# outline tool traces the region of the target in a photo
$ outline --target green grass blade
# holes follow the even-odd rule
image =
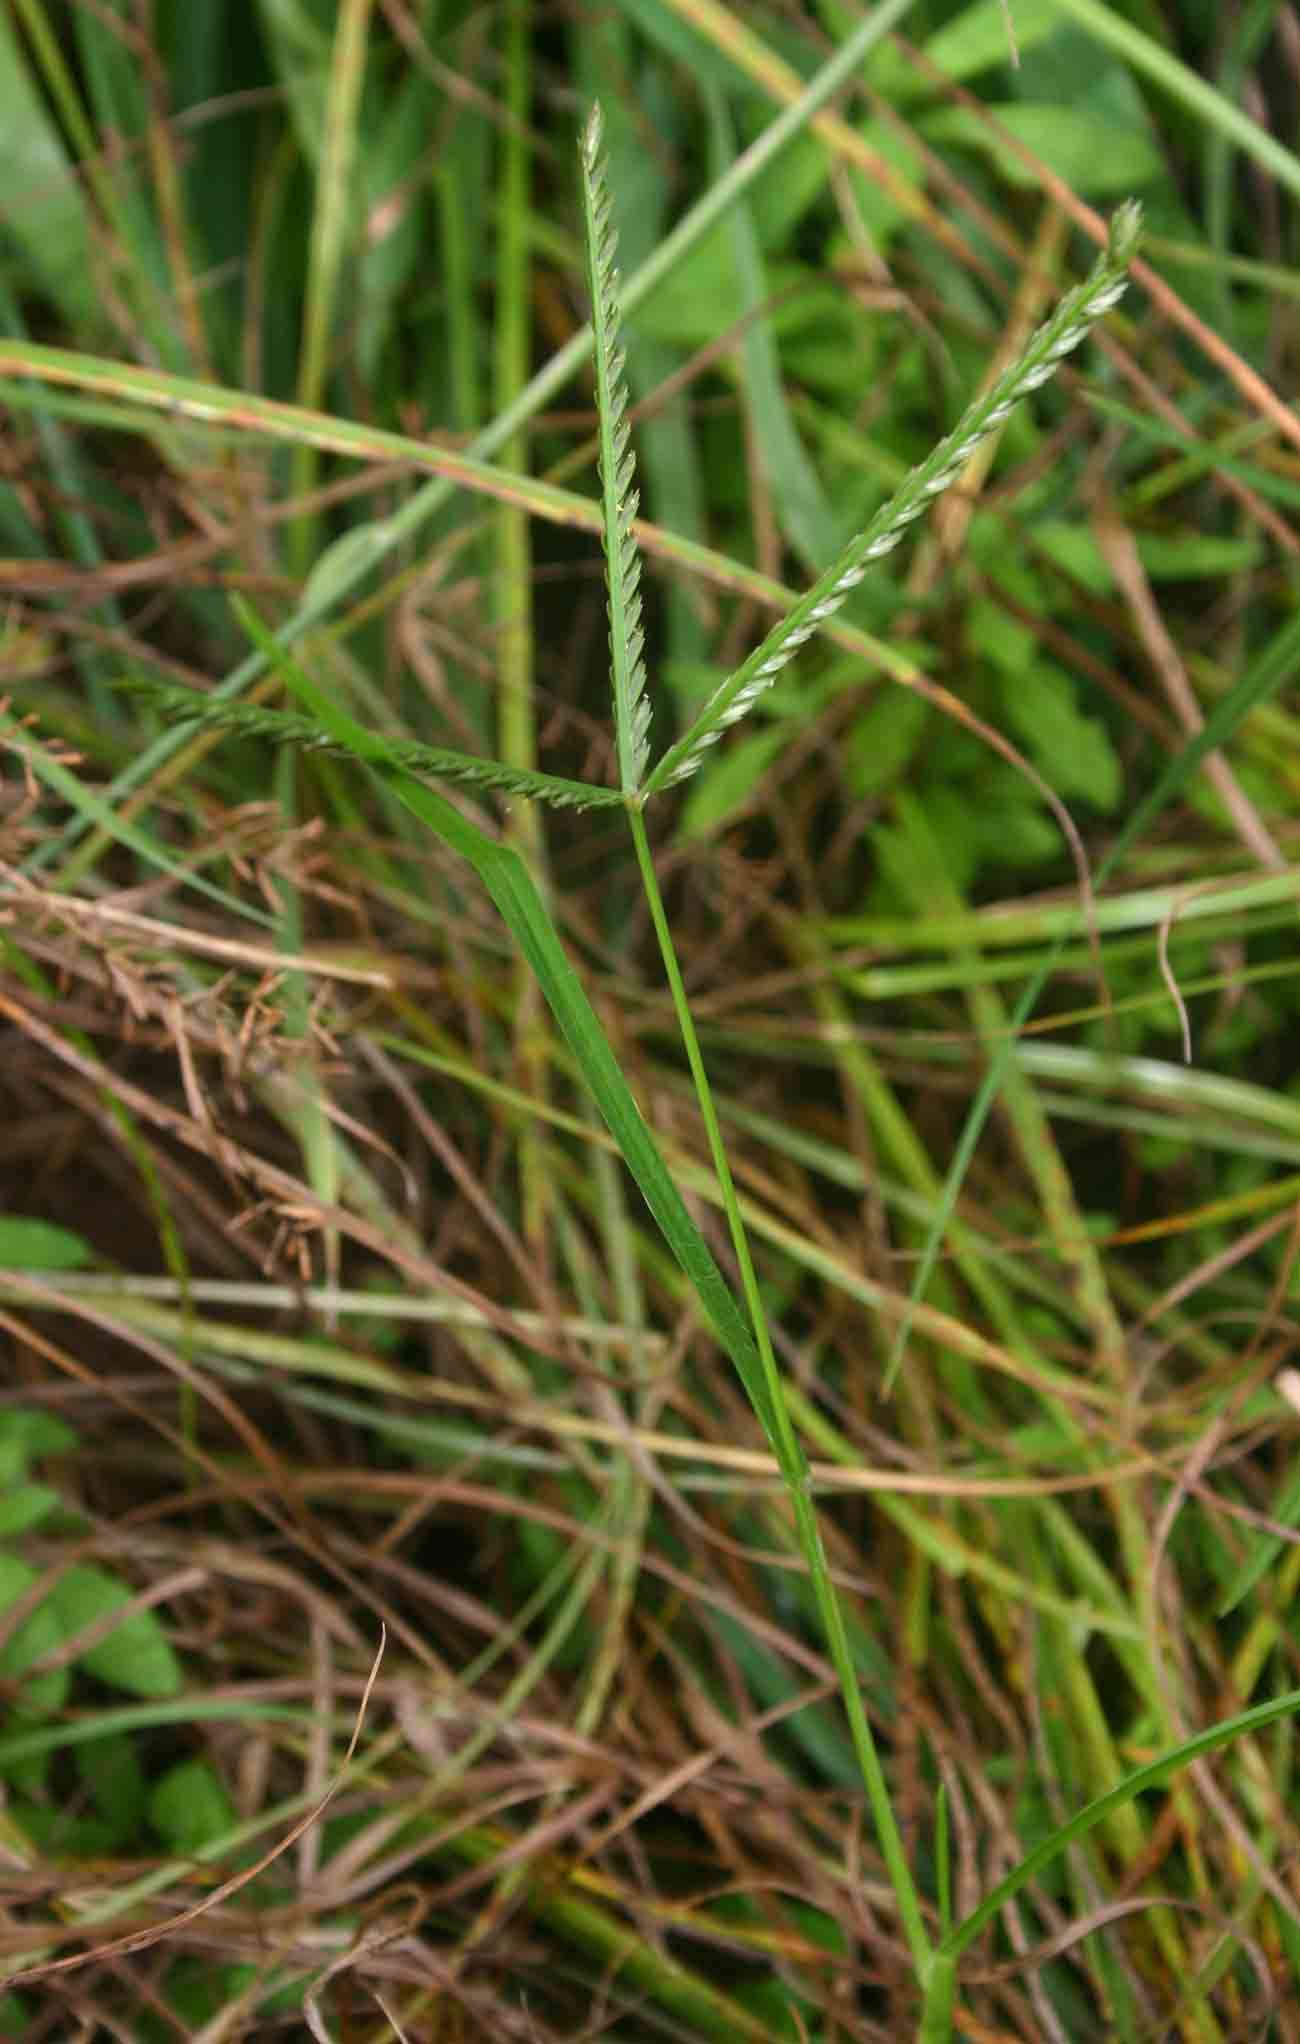
[[[1210,84],[1160,45],[1116,8],[1102,4],[1102,0],[1054,0],[1058,8],[1160,88],[1178,100],[1221,136],[1229,139],[1295,196],[1300,196],[1300,160]]]
[[[18,37],[6,13],[0,16],[0,102],[5,112],[0,128],[0,171],[6,195],[4,226],[28,267],[75,328],[93,330],[100,320],[92,263],[92,226],[81,190],[56,125],[47,112],[24,61]],[[45,26],[39,11],[29,23],[39,33]]]
[[[1172,1748],[1129,1775],[1110,1790],[1092,1800],[1045,1839],[1017,1865],[945,1939],[940,1951],[948,1957],[956,1959],[1011,1900],[1070,1846],[1144,1791],[1158,1786],[1190,1762],[1300,1710],[1300,1690],[1291,1690],[1282,1696],[1215,1725]]]
[[[347,233],[360,100],[365,71],[367,36],[372,0],[341,0],[332,52],[311,236],[297,391],[298,400],[304,407],[317,408],[324,392],[332,327]],[[315,548],[316,520],[309,517],[296,521],[290,537],[290,558],[296,574],[305,574]],[[318,463],[316,450],[305,443],[295,450],[293,477],[294,494],[307,495],[315,485]]]
[[[745,315],[749,316],[741,343],[745,394],[772,495],[774,515],[785,538],[811,573],[837,550],[850,520],[835,517],[816,471],[793,422],[782,383],[782,367],[770,320],[758,316],[772,296],[751,207],[743,200],[731,210],[731,240]],[[707,88],[704,95],[709,117],[712,164],[718,177],[725,175],[735,155],[730,115],[722,95]]]
[[[712,1328],[734,1364],[769,1441],[776,1442],[775,1418],[752,1336],[700,1232],[694,1224],[631,1093],[583,987],[568,960],[528,869],[515,850],[495,842],[463,818],[448,802],[401,769],[384,741],[354,722],[302,670],[284,661],[277,647],[275,660],[286,682],[332,739],[384,778],[401,801],[477,871],[531,967],[600,1110],[668,1244],[695,1291]],[[268,658],[274,641],[262,630]]]

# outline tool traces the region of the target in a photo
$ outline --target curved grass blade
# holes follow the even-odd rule
[[[238,605],[248,627],[321,730],[384,779],[400,800],[478,873],[536,975],[546,1000],[657,1224],[692,1287],[717,1338],[732,1361],[774,1453],[780,1438],[754,1339],[704,1239],[692,1219],[636,1103],[587,996],[566,955],[528,869],[517,852],[483,834],[442,797],[406,772],[391,756],[386,743],[355,722],[287,656],[246,603]]]
[[[650,706],[647,699],[640,587],[641,563],[633,525],[640,498],[634,486],[635,458],[630,446],[625,356],[619,338],[621,316],[612,205],[602,153],[602,114],[598,103],[593,106],[581,140],[580,154],[599,429],[599,468],[601,480],[612,683],[620,779],[626,794],[639,789],[648,762]]]
[[[529,770],[413,740],[394,739],[365,732],[374,749],[373,759],[419,777],[457,781],[517,797],[543,801],[556,808],[621,807],[623,798],[618,790]],[[224,728],[239,736],[295,745],[303,749],[355,757],[355,747],[337,742],[316,720],[301,714],[228,699],[216,700],[180,686],[139,678],[123,685],[175,720],[188,720],[201,728]],[[263,649],[277,642],[253,614],[243,613],[250,634]],[[276,644],[275,661],[285,671],[293,664]]]
[[[1051,378],[1059,362],[1085,339],[1095,322],[1114,306],[1126,287],[1126,271],[1136,249],[1140,228],[1140,207],[1129,201],[1114,214],[1107,247],[1086,280],[1063,298],[1052,316],[1038,329],[1016,360],[969,406],[956,427],[932,451],[740,667],[719,685],[689,731],[661,758],[644,785],[647,796],[692,774],[721,732],[744,715],[808,639],[831,617],[864,579],[872,564],[900,544],[908,527],[958,477],[973,451],[1004,422],[1016,403]]]
[[[1300,1690],[1295,1690],[1214,1725],[1140,1767],[1084,1807],[1035,1847],[941,1942],[940,1956],[954,1961],[1010,1901],[1044,1868],[1077,1840],[1144,1791],[1162,1784],[1168,1776],[1197,1758],[1300,1710]]]

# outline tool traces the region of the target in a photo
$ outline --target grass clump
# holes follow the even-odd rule
[[[1013,9],[1014,64],[1002,8],[883,5],[859,23],[654,4],[544,23],[518,0],[494,23],[348,0],[189,41],[169,15],[24,1],[0,41],[15,116],[0,367],[15,453],[0,495],[14,598],[5,623],[2,1018],[9,1036],[0,1312],[17,1364],[0,1421],[4,1828],[15,1884],[0,2022],[18,2035],[820,2037],[1289,2035],[1293,1526],[1287,1350],[1298,1145],[1285,1051],[1294,983],[1292,416],[1274,396],[1295,163],[1232,98],[1288,91],[1259,11],[1198,64],[1104,8]]]

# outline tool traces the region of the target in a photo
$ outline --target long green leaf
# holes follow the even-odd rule
[[[1193,1760],[1260,1729],[1300,1709],[1300,1690],[1292,1690],[1280,1697],[1222,1721],[1158,1756],[1086,1805],[1033,1849],[942,1942],[940,1955],[954,1960],[1025,1886],[1069,1846],[1148,1789],[1156,1787]]]
[[[329,736],[384,780],[404,805],[468,862],[479,875],[531,967],[600,1110],[672,1252],[693,1287],[712,1328],[734,1364],[769,1441],[776,1447],[777,1429],[754,1340],[643,1119],[583,987],[568,960],[525,863],[513,849],[496,842],[463,818],[449,802],[405,772],[385,741],[358,724],[283,653],[245,605],[240,610],[289,685]]]

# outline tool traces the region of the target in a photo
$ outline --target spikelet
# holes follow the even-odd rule
[[[411,740],[377,738],[377,754],[371,764],[425,779],[447,780],[481,787],[512,797],[541,800],[555,807],[621,806],[622,798],[618,790],[566,779]],[[140,679],[123,686],[176,721],[191,721],[203,727],[229,730],[232,734],[350,758],[357,756],[306,715],[233,700],[213,702],[203,694],[178,686]]]
[[[1140,208],[1132,200],[1116,210],[1106,248],[1086,280],[1063,297],[1055,312],[1032,336],[1022,353],[969,408],[958,424],[908,476],[870,522],[740,666],[716,688],[692,726],[658,762],[643,791],[647,796],[696,772],[707,749],[732,724],[744,715],[798,651],[837,611],[875,563],[900,544],[909,525],[960,475],[974,450],[1005,421],[1017,402],[1049,379],[1062,359],[1074,350],[1123,293],[1140,230]]]
[[[582,137],[580,153],[599,428],[599,464],[603,506],[603,539],[606,562],[611,670],[620,779],[625,794],[638,791],[647,765],[650,709],[646,688],[640,583],[641,560],[633,529],[639,498],[634,486],[635,460],[630,444],[624,352],[620,342],[619,276],[615,263],[617,240],[601,148],[602,118],[598,104],[593,107]]]

